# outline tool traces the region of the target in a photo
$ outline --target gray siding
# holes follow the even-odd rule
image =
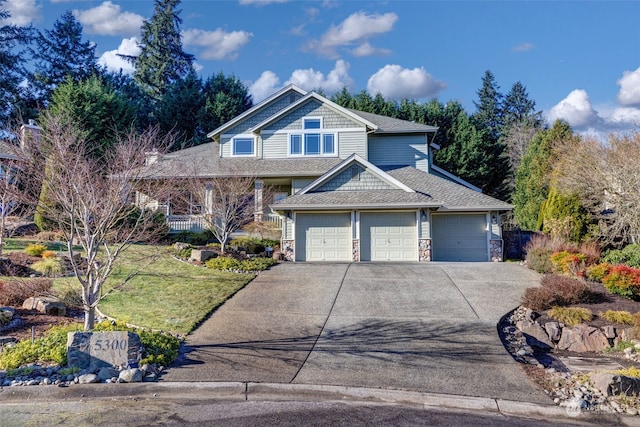
[[[422,135],[370,135],[368,144],[369,148],[369,153],[368,160],[377,166],[411,166],[426,171],[428,170],[428,146],[426,136]]]
[[[232,155],[232,138],[221,138],[220,142],[222,149],[222,157],[231,157]]]
[[[295,194],[302,189],[315,180],[318,177],[310,177],[306,178],[293,178],[292,181],[292,194]]]
[[[431,238],[430,219],[430,212],[428,211],[421,211],[420,216],[420,224],[419,237],[422,238],[426,239]]]
[[[315,100],[310,101],[291,112],[284,117],[268,126],[268,129],[279,130],[302,130],[302,118],[309,116],[318,116],[323,117],[323,129],[330,129],[363,127],[362,124],[343,115],[330,108],[327,107]]]
[[[288,155],[288,134],[269,134],[263,135],[262,146],[262,158],[268,159],[269,158],[286,158]]]
[[[348,157],[353,154],[357,154],[366,160],[368,160],[366,139],[368,138],[363,128],[363,131],[343,132],[339,132],[337,137],[338,143],[338,156],[343,159]]]
[[[225,131],[226,134],[236,134],[245,133],[247,130],[277,113],[302,97],[296,92],[291,91],[285,94],[278,99],[273,101],[272,103],[239,123],[235,126]]]
[[[380,190],[395,189],[391,185],[366,169],[359,165],[353,165],[343,171],[318,188],[313,192],[334,191],[347,191],[370,190]]]

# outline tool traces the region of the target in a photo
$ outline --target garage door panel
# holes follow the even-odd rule
[[[452,214],[448,215],[432,215],[432,235],[433,257],[434,261],[488,261],[488,247],[486,226],[486,215],[482,214]]]
[[[415,213],[411,212],[381,213],[365,213],[360,214],[361,256],[361,260],[366,261],[417,261],[417,237]]]
[[[351,261],[351,213],[337,213],[335,214],[298,214],[296,217],[296,261]]]

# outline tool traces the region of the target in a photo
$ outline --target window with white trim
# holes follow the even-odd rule
[[[336,151],[335,142],[335,133],[324,133],[320,131],[323,129],[323,122],[322,117],[302,117],[303,131],[289,134],[289,154],[293,156],[311,156],[334,155]]]
[[[251,156],[255,155],[255,138],[252,136],[240,136],[238,137],[234,137],[232,141],[232,156]]]

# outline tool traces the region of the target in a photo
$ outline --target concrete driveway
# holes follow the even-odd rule
[[[538,274],[516,264],[505,263],[301,264],[283,263],[263,273],[223,305],[186,340],[185,355],[163,375],[162,381],[231,381],[331,385],[383,388],[549,403],[549,398],[531,384],[501,344],[496,326],[501,316],[517,306],[525,288],[538,284]]]

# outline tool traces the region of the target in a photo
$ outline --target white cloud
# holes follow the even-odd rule
[[[108,70],[117,72],[121,70],[126,74],[133,74],[134,68],[132,64],[118,55],[119,54],[134,56],[138,56],[140,53],[140,49],[138,46],[137,38],[133,37],[128,39],[123,39],[117,50],[108,51],[102,54],[98,61],[99,64],[105,66]]]
[[[190,29],[182,32],[182,41],[184,45],[204,47],[199,57],[203,59],[228,59],[233,60],[238,57],[238,50],[249,41],[253,34],[245,31],[234,31],[228,33],[219,28],[214,31],[208,31],[196,29]]]
[[[338,92],[344,87],[352,87],[353,81],[348,73],[351,65],[342,60],[337,60],[334,67],[326,76],[322,72],[316,71],[312,68],[306,69],[298,69],[293,72],[290,78],[285,84],[294,84],[305,90],[322,89],[328,95]]]
[[[144,20],[142,16],[134,13],[122,11],[120,5],[114,4],[110,1],[105,1],[100,5],[91,9],[85,10],[73,10],[73,14],[84,27],[87,33],[100,35],[123,36],[135,36],[139,34]]]
[[[369,78],[367,85],[368,92],[374,97],[378,92],[384,97],[388,99],[400,100],[405,98],[414,99],[419,99],[429,97],[434,95],[446,87],[446,83],[434,79],[423,67],[411,69],[404,68],[399,65],[386,65]]]
[[[391,53],[391,51],[387,49],[380,48],[376,48],[372,46],[367,42],[366,42],[353,49],[351,52],[354,56],[359,57],[377,55],[387,55]]]
[[[562,119],[568,122],[573,128],[580,129],[585,129],[597,125],[599,120],[598,113],[594,110],[588,95],[586,91],[581,89],[575,89],[567,97],[551,108],[547,116],[548,119],[551,123],[558,119]]]
[[[9,12],[11,16],[6,20],[4,22],[18,26],[26,26],[36,21],[39,21],[43,18],[40,12],[42,5],[36,5],[36,0],[7,0],[3,7],[3,8]]]
[[[252,84],[249,87],[248,91],[251,95],[255,104],[263,100],[276,91],[281,88],[277,75],[271,71],[268,70],[263,72],[259,78]]]
[[[532,43],[524,42],[514,46],[512,50],[515,52],[526,52],[531,50],[535,47]]]
[[[284,3],[290,1],[288,0],[239,0],[239,4],[242,5],[253,5],[262,6],[275,3]]]
[[[625,107],[621,107],[613,110],[612,114],[607,117],[607,122],[619,128],[629,128],[640,129],[640,108]]]
[[[361,45],[371,37],[391,31],[398,17],[395,13],[377,14],[367,14],[364,12],[356,12],[348,17],[341,23],[337,26],[332,26],[321,36],[320,40],[312,40],[307,44],[307,48],[327,57],[334,58],[338,57],[337,48],[356,44]]]
[[[342,90],[343,86],[349,88],[353,86],[353,80],[348,73],[351,65],[342,60],[337,60],[334,67],[325,77],[325,74],[312,68],[306,69],[297,69],[293,71],[290,77],[284,84],[280,85],[280,80],[274,72],[270,71],[265,71],[261,75],[249,88],[249,92],[252,96],[255,103],[259,102],[279,89],[286,85],[293,84],[305,90],[309,91],[319,89],[323,90],[327,95],[331,95]]]
[[[624,71],[622,76],[617,83],[620,87],[617,97],[618,102],[622,105],[629,106],[636,106],[640,107],[640,66],[634,71]]]

